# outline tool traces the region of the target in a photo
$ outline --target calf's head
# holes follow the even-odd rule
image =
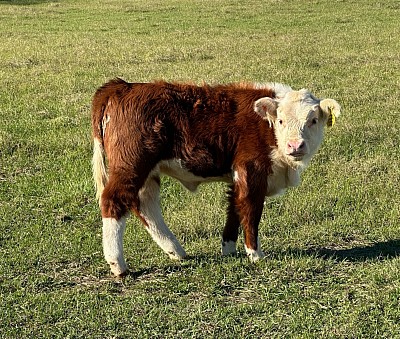
[[[317,151],[323,140],[324,126],[331,126],[335,123],[335,119],[340,115],[340,106],[334,99],[325,99],[321,100],[314,97],[311,93],[304,89],[297,91],[289,91],[281,98],[276,99],[265,97],[260,99],[255,102],[254,109],[263,119],[267,120],[274,129],[277,145],[277,151],[280,157],[285,159],[289,163],[298,165],[307,164],[311,158]]]

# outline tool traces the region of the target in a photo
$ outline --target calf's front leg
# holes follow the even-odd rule
[[[267,176],[262,173],[258,173],[253,169],[239,168],[235,173],[234,181],[233,196],[236,212],[244,231],[245,249],[247,255],[252,262],[259,260],[265,256],[261,249],[260,241],[258,235],[258,230],[263,208],[263,205],[267,184],[266,180],[261,180]]]
[[[238,215],[236,211],[235,200],[235,194],[234,187],[230,187],[228,194],[228,201],[227,218],[224,230],[223,230],[221,246],[222,244],[222,255],[229,255],[236,254],[237,250],[236,244],[238,239],[239,230],[240,224],[240,220]]]
[[[261,218],[263,206],[261,201],[261,207],[259,202],[253,201],[249,199],[245,199],[239,202],[240,207],[239,209],[239,213],[241,217],[244,232],[245,248],[246,253],[250,260],[253,262],[263,258],[265,256],[263,251],[261,250],[261,246],[258,234],[259,223]]]

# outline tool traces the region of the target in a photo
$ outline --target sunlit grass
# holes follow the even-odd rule
[[[396,337],[399,332],[400,261],[399,184],[400,180],[398,134],[400,61],[399,18],[400,7],[396,1],[224,1],[22,1],[0,1],[1,40],[0,49],[0,292],[0,337],[161,337],[266,337],[340,337]],[[240,81],[274,81],[286,83],[297,89],[307,87],[319,97],[334,97],[343,107],[343,113],[334,128],[327,130],[324,145],[303,176],[302,185],[282,197],[266,200],[259,235],[268,258],[254,266],[244,256],[242,234],[237,257],[220,257],[220,236],[225,220],[225,184],[202,186],[195,196],[168,178],[163,179],[161,196],[165,219],[189,253],[189,259],[180,263],[172,262],[152,241],[137,219],[129,219],[125,241],[126,255],[132,274],[122,281],[113,280],[102,256],[101,241],[101,222],[91,177],[90,100],[96,88],[116,75],[133,82],[160,79],[216,83]]]

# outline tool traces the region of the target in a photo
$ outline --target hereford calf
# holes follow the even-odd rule
[[[331,126],[340,112],[340,105],[332,99],[319,100],[306,90],[294,91],[288,86],[276,83],[266,84],[239,84],[211,86],[161,82],[147,83],[127,83],[119,78],[109,82],[97,90],[92,102],[92,122],[94,141],[93,170],[103,221],[103,247],[105,257],[115,275],[124,275],[127,269],[123,253],[123,240],[126,218],[131,211],[141,220],[153,239],[171,258],[180,259],[187,255],[163,219],[159,202],[160,175],[164,174],[179,180],[189,191],[195,191],[200,183],[222,181],[229,183],[229,203],[226,223],[222,236],[222,255],[235,253],[240,224],[243,228],[246,252],[252,262],[263,257],[258,236],[258,229],[265,197],[283,193],[287,188],[299,184],[301,173],[321,144],[325,125]],[[108,175],[105,163],[105,154],[108,161]]]

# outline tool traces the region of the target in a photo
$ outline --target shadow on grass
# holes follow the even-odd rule
[[[190,269],[198,267],[202,263],[209,263],[214,260],[216,260],[216,256],[199,255],[195,256],[191,255],[184,260],[173,263],[165,266],[153,266],[138,270],[133,271],[129,270],[126,276],[135,279],[141,278],[145,280],[147,275],[151,280],[158,276],[167,276],[165,275],[181,272]]]
[[[353,262],[359,262],[374,259],[378,259],[382,260],[387,259],[398,257],[400,254],[400,240],[390,240],[383,242],[379,242],[369,246],[356,247],[348,249],[329,249],[325,248],[317,249],[311,249],[303,251],[299,250],[298,251],[294,250],[293,253],[296,253],[310,255],[314,255],[321,258],[328,259],[345,260]]]
[[[179,272],[185,269],[183,267],[179,265],[169,265],[164,267],[160,266],[154,266],[135,271],[129,270],[126,276],[136,280],[136,279],[141,278],[148,276],[153,278],[156,276],[160,275],[164,276],[173,273]]]
[[[278,256],[288,254],[298,256],[312,256],[324,259],[331,259],[340,261],[361,262],[369,260],[384,260],[394,258],[400,256],[400,239],[398,240],[391,240],[384,242],[379,242],[369,246],[356,247],[348,249],[339,249],[317,248],[305,250],[295,249],[291,249],[278,253],[272,254],[273,257],[278,254]],[[129,271],[127,275],[134,280],[139,279],[143,280],[150,279],[156,279],[161,276],[186,271],[192,268],[196,268],[200,265],[209,264],[212,262],[222,262],[228,258],[247,259],[243,252],[238,254],[226,257],[218,255],[204,255],[188,256],[186,260],[165,266],[154,266],[135,271]]]

